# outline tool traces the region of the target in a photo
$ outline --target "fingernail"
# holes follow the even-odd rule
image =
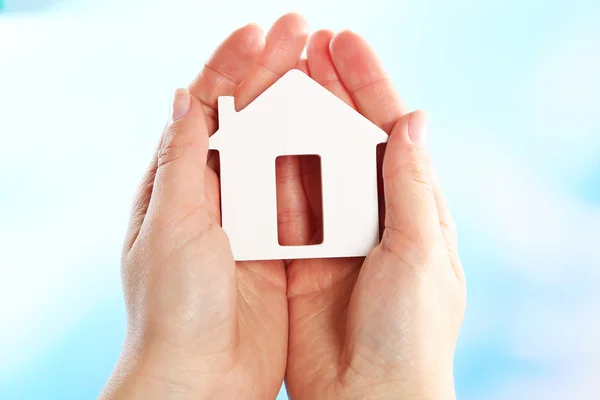
[[[428,140],[428,118],[424,112],[417,111],[411,114],[409,119],[408,128],[408,134],[411,141],[417,145],[421,147],[426,147]]]
[[[189,111],[191,103],[190,92],[186,89],[177,89],[174,96],[172,108],[172,122],[176,121],[186,116]]]

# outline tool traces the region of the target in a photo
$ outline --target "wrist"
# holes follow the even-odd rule
[[[175,399],[179,400],[196,399],[202,400],[212,398],[211,394],[217,379],[213,376],[211,380],[197,372],[197,368],[186,366],[190,360],[177,359],[173,355],[161,356],[157,354],[151,354],[124,352],[119,361],[112,375],[99,398],[103,400],[138,399],[148,400],[159,399]]]
[[[456,400],[456,396],[454,386],[450,385],[443,388],[421,387],[412,387],[393,385],[382,385],[381,387],[375,388],[372,387],[359,395],[355,393],[348,395],[341,396],[341,398],[349,400],[362,400],[367,399],[388,400]]]
[[[380,380],[377,382],[371,379],[367,382],[357,379],[351,384],[351,380],[347,380],[338,397],[347,400],[362,400],[367,399],[388,400],[456,400],[453,372],[447,373],[433,373],[421,376],[401,377],[400,373],[396,378]]]
[[[391,389],[388,391],[382,391],[381,396],[377,399],[412,400],[456,400],[455,388],[453,378],[442,378],[431,376],[426,382],[424,381],[409,384],[403,387],[396,388],[396,390]]]
[[[440,375],[432,374],[424,378],[414,380],[398,387],[394,391],[391,387],[387,394],[384,390],[380,399],[413,400],[456,400],[453,373]]]

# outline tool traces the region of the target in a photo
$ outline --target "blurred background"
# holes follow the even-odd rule
[[[232,30],[253,20],[267,29],[279,15],[292,10],[303,13],[313,28],[352,29],[365,36],[377,50],[409,107],[428,110],[432,121],[431,146],[435,163],[459,227],[461,252],[469,284],[469,303],[456,358],[456,379],[459,400],[598,400],[600,395],[600,5],[597,0],[548,1],[536,0],[455,0],[286,1],[112,0],[0,0],[0,379],[0,399],[95,399],[119,356],[124,336],[125,318],[119,275],[120,249],[132,196],[166,121],[173,90],[190,82],[217,44]]]

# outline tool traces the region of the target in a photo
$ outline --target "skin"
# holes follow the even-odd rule
[[[369,46],[355,33],[318,31],[309,38],[306,22],[296,14],[281,16],[266,36],[253,24],[233,32],[216,51],[188,90],[178,90],[174,100],[174,121],[168,124],[136,197],[123,251],[122,272],[128,319],[126,341],[121,358],[100,399],[275,399],[284,378],[291,399],[454,399],[452,362],[465,305],[465,282],[457,251],[455,228],[426,151],[427,121],[424,112],[408,113]],[[382,166],[385,197],[384,229],[381,242],[367,258],[299,260],[287,264],[283,261],[234,262],[227,237],[220,225],[218,162],[208,151],[208,138],[217,128],[216,104],[218,96],[235,95],[237,110],[241,110],[292,67],[300,69],[390,134]],[[320,208],[314,165],[289,156],[281,162],[278,195],[280,241],[285,244],[308,244],[319,240]],[[307,46],[307,59],[301,59],[302,50]]]

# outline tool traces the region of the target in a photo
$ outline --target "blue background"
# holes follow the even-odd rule
[[[301,1],[205,2],[181,0],[34,1],[4,0],[0,21],[0,261],[0,399],[84,399],[97,397],[120,353],[125,324],[119,277],[119,253],[132,195],[167,118],[173,89],[187,84],[222,38],[235,28],[253,20],[266,28],[282,13],[295,9],[306,16],[312,28],[353,29],[366,37],[376,49],[410,107],[428,110],[431,117],[431,149],[459,228],[461,253],[468,280],[469,303],[456,358],[456,380],[459,399],[511,400],[600,399],[600,23],[600,2],[580,0],[566,2],[500,0],[354,1]]]

